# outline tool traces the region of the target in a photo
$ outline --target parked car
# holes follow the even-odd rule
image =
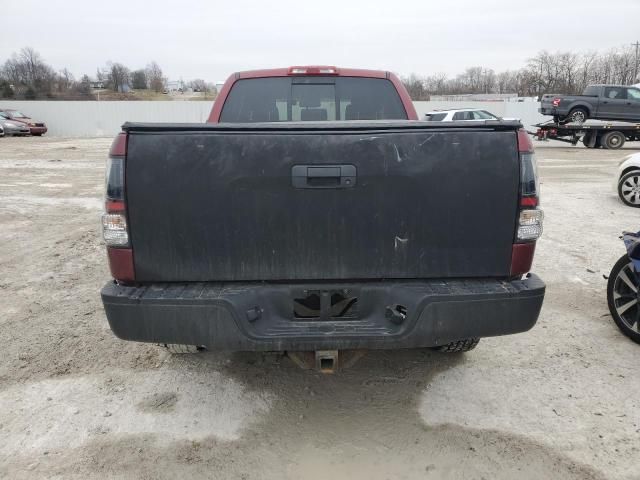
[[[618,170],[615,179],[615,189],[623,203],[629,206],[640,208],[640,153],[635,153],[624,158],[619,164]]]
[[[539,112],[544,115],[553,116],[556,122],[569,122],[582,123],[589,119],[627,121],[640,122],[640,88],[617,85],[590,85],[584,91],[582,95],[569,95],[547,94],[542,96]]]
[[[22,136],[30,134],[30,128],[24,123],[9,119],[9,118],[4,112],[0,111],[0,124],[4,130],[4,134],[8,136]]]
[[[466,109],[436,110],[425,114],[425,120],[430,121],[450,122],[453,121],[474,121],[495,120],[499,120],[500,118],[485,110],[468,108]]]
[[[0,113],[1,113],[12,121],[24,124],[28,127],[31,135],[37,136],[41,136],[47,132],[47,128],[45,123],[36,121],[17,110],[11,109],[4,109],[0,108]]]
[[[610,273],[607,285],[607,301],[610,312],[616,324],[623,334],[635,342],[640,344],[640,298],[639,294],[640,284],[640,232],[623,232],[622,239],[628,252],[620,258],[613,267]]]
[[[321,371],[331,371],[338,365],[340,350],[432,347],[445,352],[469,351],[484,337],[525,332],[536,323],[546,290],[543,281],[530,271],[542,222],[532,141],[519,122],[498,120],[460,123],[419,122],[408,93],[394,73],[379,71],[297,66],[289,68],[233,73],[214,102],[208,124],[126,123],[112,145],[107,171],[103,234],[113,279],[100,292],[111,330],[121,339],[166,344],[176,353],[201,349],[312,352]]]

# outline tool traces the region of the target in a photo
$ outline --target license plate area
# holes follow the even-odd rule
[[[306,289],[293,292],[292,305],[292,318],[296,321],[356,320],[359,318],[358,309],[358,292],[354,289]]]

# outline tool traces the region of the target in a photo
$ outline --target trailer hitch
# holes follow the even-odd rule
[[[335,350],[320,350],[318,351],[300,351],[286,352],[288,357],[297,365],[306,370],[316,370],[324,374],[332,374],[336,372],[353,366],[358,360],[364,356],[365,350],[345,350],[341,351]]]

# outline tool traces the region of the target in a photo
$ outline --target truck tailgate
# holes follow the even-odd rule
[[[418,122],[391,122],[362,124],[326,122],[322,124],[184,125],[124,125],[129,134],[126,164],[127,209],[137,281],[173,281],[321,280],[508,276],[518,203],[519,166],[516,135],[517,125],[506,121],[440,126]]]

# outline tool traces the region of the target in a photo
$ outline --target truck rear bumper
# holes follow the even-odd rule
[[[282,284],[278,283],[206,283],[154,284],[142,286],[125,286],[110,282],[102,290],[101,295],[111,329],[121,339],[145,342],[202,345],[215,350],[256,351],[372,349],[412,348],[438,346],[460,339],[503,335],[528,331],[536,322],[544,299],[545,286],[539,277],[531,274],[523,280],[503,281],[492,279],[456,280],[388,281],[349,283]],[[319,318],[299,318],[314,313],[305,307],[295,306],[294,299],[316,295],[321,306]]]

